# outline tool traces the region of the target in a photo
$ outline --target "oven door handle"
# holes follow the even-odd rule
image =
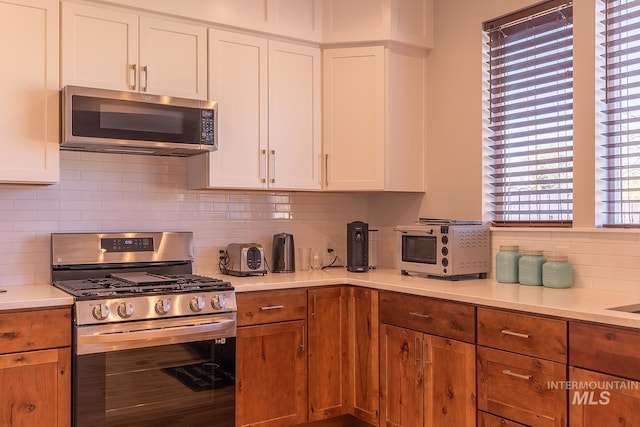
[[[200,341],[218,338],[225,338],[234,337],[236,332],[235,319],[224,319],[207,323],[153,328],[141,330],[119,331],[100,332],[92,334],[79,334],[77,350],[79,354],[97,353],[117,349],[130,349],[196,341]]]

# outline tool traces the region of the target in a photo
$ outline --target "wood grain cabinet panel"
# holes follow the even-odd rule
[[[391,324],[431,334],[471,343],[475,343],[475,310],[474,306],[467,304],[436,299],[399,293],[383,291],[380,295],[380,322]]]
[[[514,422],[504,418],[495,416],[478,410],[478,427],[527,427],[522,424]]]
[[[560,363],[478,346],[477,351],[478,409],[532,426],[550,426],[563,427],[567,425],[567,392],[561,385],[566,382],[566,365]]]
[[[304,319],[306,318],[307,304],[307,294],[306,289],[290,289],[286,290],[281,290],[240,293],[236,294],[237,306],[237,319],[239,327],[243,326],[286,321]]]
[[[542,358],[563,363],[567,363],[567,322],[562,320],[485,308],[477,308],[478,333],[478,345],[486,346]]]

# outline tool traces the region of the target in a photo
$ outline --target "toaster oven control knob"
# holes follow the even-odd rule
[[[226,301],[223,295],[213,295],[211,301],[211,305],[213,309],[218,310],[225,308]]]
[[[161,298],[156,302],[155,306],[155,310],[157,314],[163,315],[168,313],[171,309],[171,302],[170,300],[165,298]]]
[[[100,303],[93,307],[92,313],[93,317],[97,320],[103,320],[107,319],[110,313],[110,311],[107,305],[102,303]]]
[[[203,297],[201,296],[197,296],[191,299],[189,304],[190,308],[193,312],[199,312],[203,310],[205,306],[205,301]]]
[[[130,318],[133,314],[134,312],[134,308],[132,304],[127,302],[122,302],[117,308],[117,312],[120,317],[126,319],[126,318]]]

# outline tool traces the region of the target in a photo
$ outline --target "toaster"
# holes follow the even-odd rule
[[[252,243],[232,243],[227,246],[225,254],[221,258],[220,271],[224,274],[239,276],[263,275],[267,273],[264,255],[264,249],[260,244]]]

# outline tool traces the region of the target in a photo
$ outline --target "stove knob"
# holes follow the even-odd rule
[[[100,303],[95,306],[94,306],[92,311],[93,317],[97,320],[103,320],[107,319],[110,313],[110,311],[107,305],[102,303]]]
[[[134,311],[134,306],[130,303],[126,302],[123,302],[117,307],[117,311],[118,315],[122,318],[129,318],[133,315]]]
[[[155,310],[157,314],[164,315],[168,313],[171,309],[171,302],[170,300],[165,298],[161,298],[156,302],[155,306]]]
[[[225,298],[223,295],[213,295],[211,300],[211,304],[212,308],[216,310],[220,310],[224,308],[226,303]]]
[[[204,298],[201,296],[196,296],[190,300],[190,305],[189,303],[190,309],[194,312],[200,312],[203,308],[204,310],[205,303]]]

